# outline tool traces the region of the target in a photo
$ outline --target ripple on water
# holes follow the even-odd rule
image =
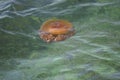
[[[120,68],[119,70],[120,64],[120,37],[120,31],[119,24],[120,26],[119,15],[119,6],[117,0],[111,1],[113,0],[106,0],[108,1],[102,0],[61,0],[31,0],[27,1],[23,0],[1,0],[0,3],[0,44],[3,46],[0,46],[0,51],[2,50],[0,58],[0,80],[81,80],[120,80]],[[40,40],[37,32],[40,27],[41,23],[48,19],[53,17],[57,17],[57,18],[70,20],[73,24],[76,30],[76,34],[72,37],[65,41],[56,43],[49,43],[51,44],[44,43]],[[46,47],[41,49],[40,49],[42,45]],[[17,39],[15,38],[20,37]],[[27,53],[27,58],[26,56]]]

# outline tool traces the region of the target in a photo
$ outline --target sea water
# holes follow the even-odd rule
[[[120,80],[120,0],[0,0],[0,80]],[[76,34],[70,38],[64,41],[59,42],[47,43],[41,40],[39,36],[38,32],[43,22],[47,20],[53,18],[64,19],[70,21],[73,25],[76,31]]]

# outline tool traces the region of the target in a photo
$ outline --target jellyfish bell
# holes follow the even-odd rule
[[[46,42],[51,42],[62,41],[74,35],[75,33],[75,31],[72,25],[69,21],[58,19],[51,19],[47,21],[43,23],[43,24],[40,29],[40,38],[44,40]]]

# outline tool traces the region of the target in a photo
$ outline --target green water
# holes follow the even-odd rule
[[[120,0],[0,0],[0,80],[120,80]],[[52,18],[64,19],[73,23],[76,33],[74,36],[64,41],[47,44],[39,38],[38,31],[43,22]]]

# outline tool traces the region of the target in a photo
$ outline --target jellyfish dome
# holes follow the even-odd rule
[[[46,42],[53,42],[62,41],[74,35],[75,33],[75,29],[73,27],[72,23],[70,23],[70,22],[66,20],[56,19],[52,19],[48,20],[41,25],[43,26],[41,26],[39,34],[41,39],[42,39]]]

